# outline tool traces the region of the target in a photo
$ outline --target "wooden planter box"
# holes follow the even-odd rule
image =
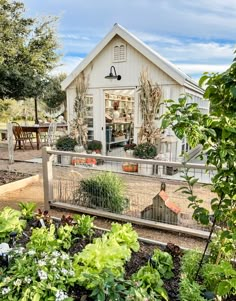
[[[33,175],[35,176],[30,176],[26,178],[19,180],[6,184],[0,186],[0,195],[5,193],[10,192],[26,187],[26,186],[35,182],[39,181],[39,175]]]

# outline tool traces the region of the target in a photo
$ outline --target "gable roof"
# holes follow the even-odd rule
[[[120,36],[124,40],[145,56],[147,58],[155,65],[166,73],[178,83],[182,85],[191,89],[197,90],[198,92],[203,93],[203,91],[197,84],[194,80],[179,69],[173,64],[164,58],[128,31],[116,22],[111,30],[97,45],[82,61],[69,75],[61,84],[63,90],[65,90],[74,80],[89,64],[104,48],[116,35]]]
[[[173,212],[177,214],[180,213],[181,210],[176,204],[169,200],[169,198],[167,194],[164,190],[162,190],[158,193],[157,197],[159,196],[163,202],[164,202],[166,207],[168,208]]]

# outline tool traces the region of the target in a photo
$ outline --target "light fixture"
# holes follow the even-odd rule
[[[121,80],[121,75],[117,75],[116,70],[114,66],[112,66],[110,67],[110,71],[109,75],[105,76],[106,79],[114,79]]]

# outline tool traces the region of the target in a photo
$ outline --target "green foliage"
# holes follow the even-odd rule
[[[90,274],[92,278],[94,275],[95,278],[106,270],[108,270],[114,275],[118,277],[124,274],[124,265],[126,261],[130,259],[131,255],[131,247],[126,244],[125,240],[130,242],[130,239],[120,239],[124,236],[120,234],[125,232],[123,230],[118,228],[118,235],[116,232],[115,228],[113,228],[113,232],[105,234],[100,238],[94,239],[93,243],[86,245],[82,252],[76,255],[75,254],[74,268],[76,273],[77,281],[80,285],[84,285],[88,289],[92,290],[97,287],[95,283],[88,280]],[[125,227],[126,231],[131,231],[131,236],[128,232],[126,237],[134,236],[134,233],[132,229],[128,230],[128,228],[124,226],[121,227]],[[135,246],[138,242],[134,240]]]
[[[147,142],[139,144],[134,148],[134,156],[143,159],[153,159],[157,154],[157,149],[155,145],[151,143]]]
[[[186,137],[190,146],[195,147],[198,143],[203,145],[202,154],[206,154],[207,158],[207,165],[213,165],[216,169],[216,173],[212,180],[212,191],[217,194],[217,198],[211,199],[211,208],[213,212],[214,223],[213,225],[217,224],[221,228],[220,235],[221,245],[223,245],[226,237],[227,239],[227,249],[231,248],[235,254],[235,246],[234,242],[236,237],[236,172],[235,164],[236,160],[236,95],[235,90],[236,64],[235,59],[230,68],[220,74],[211,74],[205,73],[200,82],[206,84],[206,90],[204,96],[210,103],[210,114],[202,114],[195,104],[189,103],[186,96],[179,99],[179,102],[168,106],[168,111],[164,116],[162,126],[164,128],[171,126],[179,139]],[[202,206],[202,201],[192,194],[190,186],[187,192],[190,195],[189,199],[194,210],[194,215],[202,224],[207,224],[209,220],[209,211]],[[189,178],[189,182],[195,180]]]
[[[206,301],[206,299],[202,297],[202,288],[197,282],[193,281],[192,281],[186,277],[185,277],[181,279],[179,290],[180,300],[183,301]]]
[[[66,151],[74,151],[74,148],[77,144],[76,140],[73,138],[69,136],[63,136],[59,138],[56,142],[56,146],[57,150]]]
[[[87,145],[87,149],[91,151],[101,151],[102,147],[102,145],[101,141],[97,140],[91,140],[93,141],[89,141]]]
[[[22,233],[26,225],[26,221],[21,219],[21,215],[20,211],[12,209],[6,206],[0,214],[0,243],[2,242],[6,242],[10,239],[9,234],[12,232],[17,232],[18,235]]]
[[[184,277],[188,278],[189,281],[194,281],[199,264],[200,260],[201,260],[202,254],[195,250],[189,250],[185,252],[184,255],[181,260],[181,272],[184,276]]]
[[[75,214],[73,217],[75,221],[75,223],[73,227],[73,234],[83,236],[92,236],[92,235],[94,232],[93,228],[94,224],[93,223],[94,219],[95,218],[88,215],[81,215]]]
[[[30,202],[19,202],[18,205],[20,207],[21,215],[27,220],[32,219],[34,217],[35,213],[36,205],[37,207],[36,203]]]
[[[114,238],[120,245],[125,245],[129,248],[136,252],[139,250],[138,236],[137,232],[133,230],[132,225],[133,224],[127,223],[122,225],[118,223],[112,223],[110,233],[108,233],[108,237]]]
[[[220,265],[210,264],[205,264],[203,267],[202,274],[204,281],[204,283],[207,289],[213,291],[219,296],[224,297],[230,294],[236,296],[236,272],[235,270],[229,262],[222,261],[218,264]]]
[[[21,254],[13,252],[13,256],[14,260],[12,261],[8,270],[7,269],[3,275],[0,275],[0,301],[8,301],[10,300],[15,301],[19,300],[26,301],[52,301],[56,300],[73,301],[73,298],[68,297],[66,291],[68,290],[68,286],[73,285],[74,281],[74,272],[72,266],[72,260],[66,253],[62,252],[54,251],[51,253],[44,253],[46,252],[39,253],[34,250],[29,250]],[[58,298],[60,294],[61,299]]]
[[[58,74],[60,75],[48,77],[48,80],[44,88],[44,94],[42,100],[49,108],[55,108],[57,107],[66,101],[66,92],[61,90],[61,82],[66,78],[66,74]]]
[[[125,188],[123,180],[115,174],[110,172],[105,172],[107,173],[102,173],[80,181],[80,185],[79,189],[75,193],[75,197],[80,200],[81,199],[86,202],[88,206],[96,207],[100,207],[106,210],[113,212],[120,213],[127,208],[128,204],[128,200],[125,196]]]
[[[153,294],[156,299],[154,300],[164,300],[168,301],[168,296],[166,290],[161,286],[163,286],[163,282],[161,279],[160,272],[159,274],[158,270],[149,265],[140,268],[137,273],[135,273],[132,277],[133,281],[138,282],[140,282],[140,286],[148,292],[148,294]]]
[[[113,275],[109,270],[104,270],[101,274],[97,275],[87,275],[88,279],[94,288],[90,296],[95,300],[100,301],[111,300],[128,301],[126,300],[135,301],[141,301],[145,300],[154,301],[156,300],[155,296],[152,293],[148,294],[146,290],[141,287],[140,283],[130,280],[125,280],[123,276],[118,277]]]
[[[73,226],[67,225],[63,225],[65,226],[60,226],[57,231],[57,242],[61,245],[62,249],[67,250],[71,247],[72,241],[72,236]]]
[[[154,250],[154,251],[150,261],[151,265],[157,269],[161,277],[162,278],[169,279],[174,276],[173,272],[172,271],[174,267],[173,264],[172,256],[169,253],[161,251],[160,249],[159,249]]]
[[[58,240],[56,240],[55,235],[55,230],[56,232],[55,226],[56,225],[52,224],[49,229],[45,227],[33,229],[32,234],[30,238],[30,240],[27,246],[28,249],[32,249],[38,252],[52,252],[53,250],[57,250],[60,248],[60,244]]]
[[[42,94],[46,74],[53,69],[59,57],[57,52],[58,44],[54,28],[55,18],[49,17],[42,19],[26,18],[24,15],[25,8],[23,3],[16,1],[1,0],[0,11],[2,32],[0,38],[0,76],[1,80],[0,87],[0,98],[12,97],[16,99],[21,99],[25,97],[37,97]]]

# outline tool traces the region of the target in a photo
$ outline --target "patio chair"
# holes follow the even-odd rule
[[[33,138],[32,133],[24,132],[21,126],[16,122],[12,122],[12,129],[15,139],[15,146],[14,150],[17,150],[17,144],[19,149],[21,149],[23,146],[23,152],[25,149],[27,141],[28,142],[29,142],[32,148],[33,149],[34,149],[32,141]]]

